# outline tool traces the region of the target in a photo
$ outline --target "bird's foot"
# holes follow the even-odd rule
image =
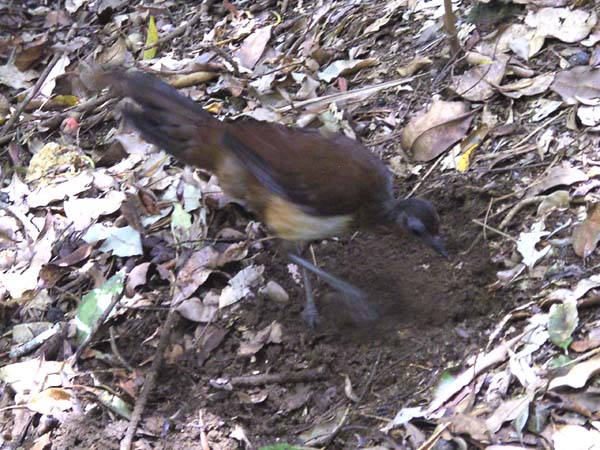
[[[347,307],[353,320],[358,323],[373,322],[378,316],[375,310],[368,301],[366,294],[354,287],[352,290],[339,290],[343,301]]]
[[[318,312],[316,306],[313,304],[307,304],[303,310],[301,314],[303,319],[307,324],[309,326],[310,330],[314,332],[319,321]]]

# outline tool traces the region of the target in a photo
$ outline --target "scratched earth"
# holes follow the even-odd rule
[[[357,435],[378,439],[373,433],[381,417],[392,418],[400,407],[425,403],[443,371],[454,363],[458,365],[477,346],[485,345],[489,330],[512,301],[506,294],[494,294],[489,288],[495,272],[484,242],[469,248],[480,230],[468,219],[485,208],[485,201],[464,188],[464,182],[432,178],[422,194],[439,205],[448,249],[454,255],[451,262],[443,260],[411,239],[392,235],[376,238],[364,234],[314,245],[315,256],[325,269],[354,283],[369,294],[369,300],[378,312],[378,319],[372,323],[357,326],[344,312],[343,303],[324,285],[317,285],[321,321],[316,331],[311,334],[300,317],[304,298],[304,291],[291,280],[284,258],[278,254],[274,246],[258,253],[256,262],[266,265],[265,278],[278,281],[290,294],[290,303],[280,304],[258,297],[245,300],[226,320],[235,324],[208,359],[191,352],[164,366],[145,413],[144,428],[152,433],[161,434],[167,422],[171,427],[154,448],[197,449],[200,431],[182,426],[198,418],[193,416],[200,409],[212,443],[223,449],[243,448],[226,431],[231,423],[242,424],[253,447],[280,442],[294,442],[296,436],[310,429],[350,402],[345,389],[346,379],[351,381],[352,394],[360,398],[358,405],[349,408],[346,424],[328,448],[355,448],[362,444]],[[126,422],[92,422],[89,417],[79,420],[74,414],[71,422],[63,425],[57,448],[115,448]],[[154,349],[139,344],[164,320],[164,313],[144,313],[122,333],[124,356],[135,365],[152,358]],[[300,369],[320,369],[320,374],[298,383],[270,384],[222,390],[210,385],[208,380],[252,374],[256,371],[284,376]],[[260,330],[274,321],[283,325],[282,344],[269,344],[251,360],[237,356],[243,329]],[[180,320],[173,340],[194,333],[195,325]]]

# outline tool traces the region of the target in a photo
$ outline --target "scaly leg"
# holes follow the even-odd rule
[[[342,294],[344,299],[350,308],[350,311],[355,320],[362,321],[374,319],[376,315],[371,307],[365,300],[366,296],[363,292],[354,286],[336,277],[317,267],[294,252],[288,252],[288,258],[293,262],[301,267],[306,293],[306,304],[303,316],[310,326],[313,328],[317,320],[317,312],[311,285],[307,271],[311,272],[320,278],[334,289]]]

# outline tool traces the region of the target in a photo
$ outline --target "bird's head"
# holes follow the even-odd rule
[[[402,199],[397,202],[394,209],[395,213],[395,221],[400,227],[416,236],[423,242],[432,248],[438,253],[449,260],[449,255],[443,243],[440,233],[440,223],[438,214],[434,206],[428,201],[418,198]]]

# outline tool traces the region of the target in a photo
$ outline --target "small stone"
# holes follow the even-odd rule
[[[266,285],[261,291],[267,298],[273,301],[281,303],[287,303],[289,300],[289,294],[285,291],[281,285],[274,281],[269,281]]]

